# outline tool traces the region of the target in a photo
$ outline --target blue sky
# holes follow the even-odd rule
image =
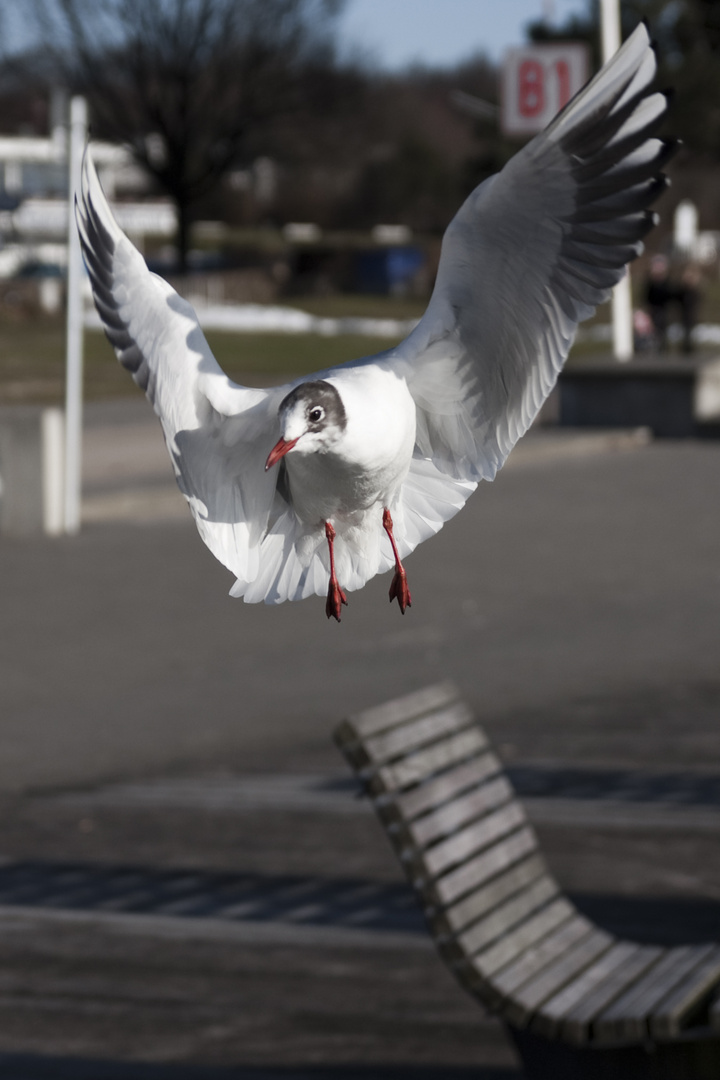
[[[382,67],[394,70],[417,61],[430,66],[451,65],[481,50],[495,60],[500,59],[506,47],[525,43],[524,27],[529,22],[549,13],[553,22],[563,22],[569,13],[584,12],[588,0],[346,0],[346,8],[339,24],[341,43],[348,53],[358,50]],[[0,0],[3,19],[0,29],[10,51],[29,44],[24,0]]]
[[[495,60],[501,58],[506,47],[525,43],[524,26],[550,12],[552,22],[562,23],[570,13],[583,13],[587,7],[586,0],[347,0],[347,6],[340,23],[341,40],[345,49],[360,49],[381,66],[394,70],[416,61],[432,66],[450,65],[481,50]]]

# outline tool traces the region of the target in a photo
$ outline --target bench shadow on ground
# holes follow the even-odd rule
[[[604,929],[619,937],[643,944],[672,946],[701,945],[718,939],[720,923],[720,900],[688,897],[655,897],[588,894],[574,892],[569,896],[581,912]]]
[[[147,1063],[106,1061],[19,1054],[0,1054],[0,1076],[5,1080],[472,1080],[521,1080],[523,1074],[515,1069],[468,1066],[449,1066],[378,1065],[366,1066],[340,1065],[300,1067],[247,1067],[216,1068],[202,1066],[162,1065]]]

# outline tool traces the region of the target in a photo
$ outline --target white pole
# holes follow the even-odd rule
[[[83,305],[82,292],[83,264],[79,238],[75,221],[74,206],[75,193],[79,190],[83,154],[87,137],[87,106],[84,97],[73,97],[70,104],[70,120],[68,146],[69,184],[67,310],[66,364],[65,492],[64,511],[65,533],[77,533],[80,527],[83,371]]]
[[[633,319],[630,275],[627,271],[625,275],[613,290],[612,297],[613,351],[616,361],[626,362],[633,358]],[[621,46],[620,0],[600,0],[601,18],[601,43],[603,64],[607,62]]]
[[[63,470],[64,448],[64,417],[60,408],[48,408],[43,410],[41,420],[42,470],[43,484],[43,525],[45,533],[52,536],[61,535],[64,530],[64,500],[63,496],[64,480]]]
[[[601,41],[602,63],[604,64],[620,49],[621,39],[620,10],[619,0],[600,0],[601,12]]]

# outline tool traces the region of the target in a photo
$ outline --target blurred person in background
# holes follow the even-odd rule
[[[636,351],[645,351],[652,350],[654,346],[654,328],[652,320],[648,313],[642,308],[636,308],[633,313],[634,346]]]
[[[688,263],[684,268],[681,276],[680,283],[676,291],[676,298],[680,306],[683,335],[682,350],[686,353],[691,353],[694,348],[692,333],[698,321],[698,312],[702,297],[700,286],[701,280],[701,274],[699,269],[694,263]]]
[[[645,299],[653,326],[655,349],[659,352],[665,352],[667,348],[668,309],[671,302],[675,297],[675,292],[670,281],[670,269],[668,257],[661,255],[654,255],[651,261],[650,270],[645,289]]]

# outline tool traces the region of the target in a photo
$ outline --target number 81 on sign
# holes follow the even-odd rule
[[[587,45],[579,43],[537,45],[508,50],[503,61],[501,80],[501,119],[503,134],[510,136],[532,135],[542,130],[587,81],[589,65]]]

